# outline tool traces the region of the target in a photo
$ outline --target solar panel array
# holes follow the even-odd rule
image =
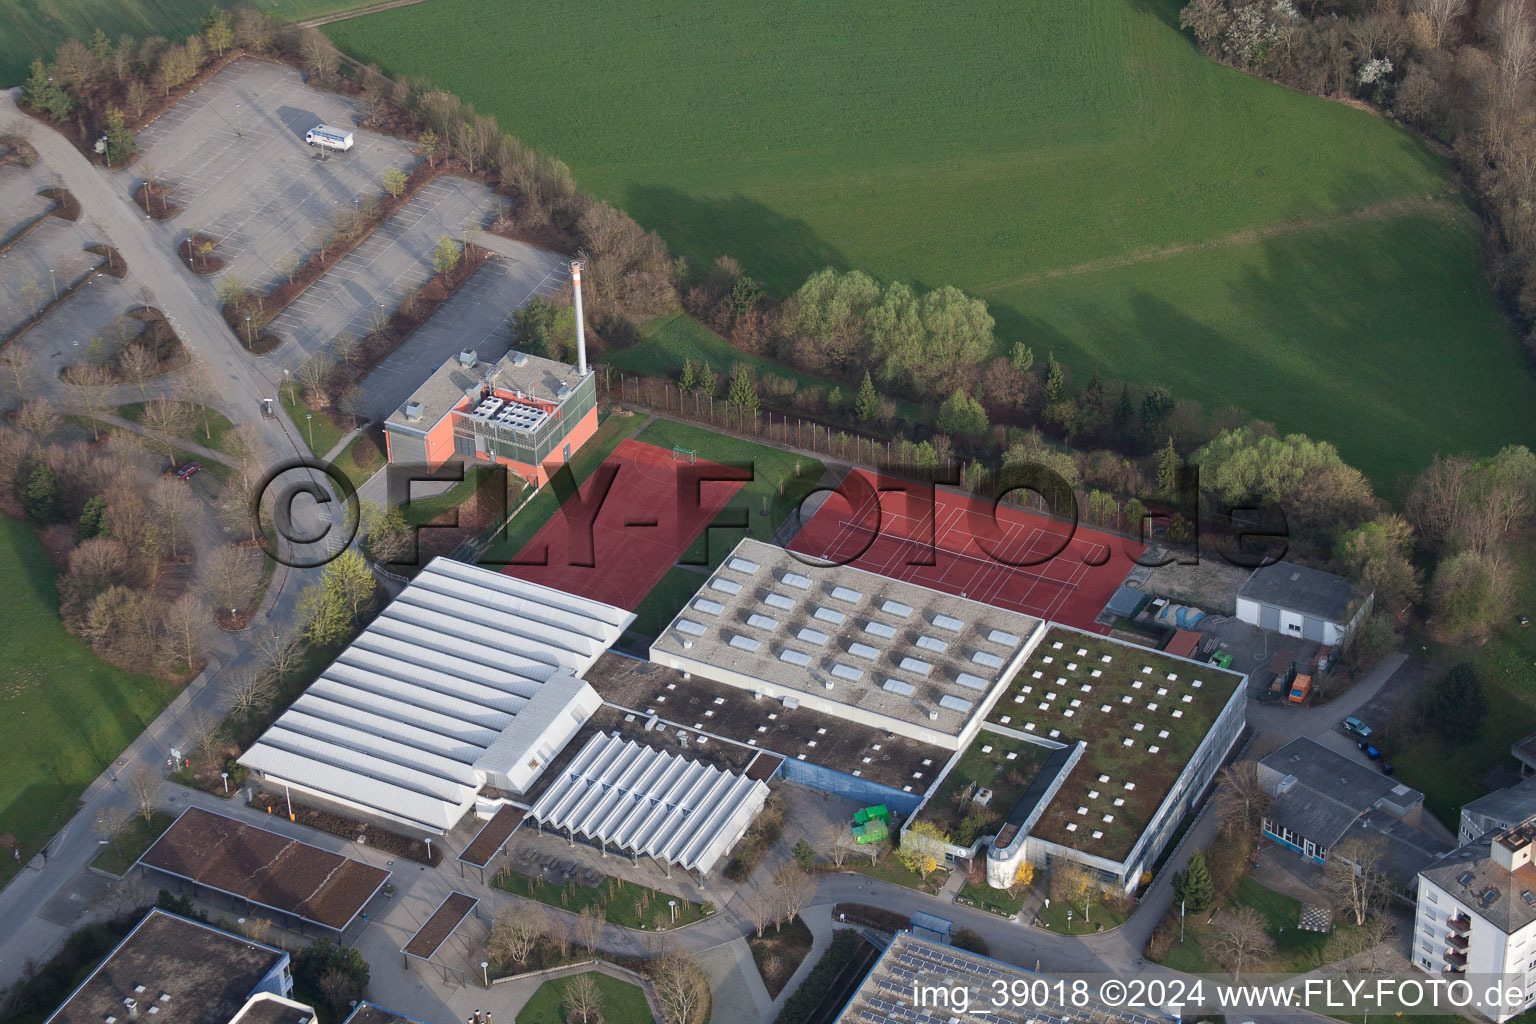
[[[439,557],[433,560],[240,759],[243,765],[307,788],[434,828],[448,828],[461,817],[484,781],[474,765],[552,676],[581,675],[617,638],[632,616],[624,610]]]
[[[613,735],[595,734],[534,805],[529,814],[544,827],[578,834],[588,839],[706,873],[726,853],[749,821],[760,812],[769,792],[767,784]]]

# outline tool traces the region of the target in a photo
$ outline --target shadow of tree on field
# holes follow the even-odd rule
[[[648,185],[629,188],[623,206],[641,225],[662,235],[687,260],[691,274],[703,273],[719,255],[730,255],[739,261],[746,272],[763,281],[771,291],[787,296],[810,274],[826,266],[848,269],[843,254],[801,220],[785,215],[741,193],[718,197],[693,196],[667,186]]]

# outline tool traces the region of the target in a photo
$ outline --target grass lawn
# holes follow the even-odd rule
[[[1116,910],[1113,906],[1105,902],[1096,903],[1090,910],[1089,920],[1084,921],[1082,904],[1069,907],[1061,901],[1053,899],[1049,908],[1042,907],[1037,916],[1053,931],[1061,934],[1078,935],[1091,933],[1101,930],[1107,931],[1122,925],[1129,915]],[[1067,917],[1069,909],[1072,916],[1069,924]]]
[[[384,466],[386,460],[382,451],[375,445],[371,459],[359,460],[359,446],[365,442],[372,444],[366,433],[360,433],[336,459],[336,466],[352,480],[354,486],[359,487],[376,472]]]
[[[7,601],[7,627],[0,637],[0,833],[10,833],[19,840],[23,864],[78,810],[78,796],[160,712],[175,694],[175,687],[150,675],[120,671],[97,658],[87,645],[67,632],[59,619],[55,569],[30,527],[0,516],[0,578],[8,582],[12,596]],[[0,859],[0,884],[16,874],[18,864],[8,856]]]
[[[151,821],[146,822],[142,816],[135,815],[128,831],[115,842],[104,845],[92,862],[92,866],[118,876],[124,875],[147,849],[174,822],[174,815],[161,811],[154,811]]]
[[[872,864],[860,849],[856,849],[849,857],[841,870],[854,872],[876,879],[932,895],[936,895],[947,881],[949,869],[942,865],[925,878],[904,866],[890,847],[886,845],[878,862]]]
[[[1465,743],[1449,744],[1427,731],[1416,743],[1390,752],[1398,778],[1425,793],[1426,808],[1454,831],[1463,805],[1485,794],[1479,781],[1494,767],[1514,765],[1510,745],[1536,730],[1536,626],[1522,627],[1512,621],[1499,630],[1472,658],[1492,709],[1477,737]],[[1517,556],[1517,594],[1513,611],[1536,616],[1536,542],[1528,542]],[[1432,645],[1422,656],[1433,660],[1441,672],[1466,656],[1466,652]],[[1428,643],[1422,638],[1409,638],[1415,644]]]
[[[56,47],[70,36],[87,43],[98,25],[114,43],[122,33],[131,33],[140,39],[156,35],[179,40],[201,28],[211,6],[202,0],[114,0],[110,3],[93,0],[57,0],[42,5],[28,0],[0,0],[0,23],[7,25],[7,32],[0,35],[0,82],[7,86],[22,84],[28,63],[39,54],[51,60]],[[367,0],[261,0],[260,9],[285,20],[306,18],[369,5]],[[241,5],[231,0],[216,5],[231,8]]]
[[[299,435],[310,448],[313,455],[318,458],[325,456],[341,439],[346,433],[326,412],[310,410],[296,395],[296,389],[282,386],[279,390],[279,401]]]
[[[643,992],[638,986],[597,972],[589,972],[594,979],[602,995],[601,1012],[604,1024],[651,1024],[654,1020]],[[560,979],[544,983],[530,998],[516,1017],[516,1024],[551,1024],[567,1019],[563,1005],[564,989],[570,979]]]
[[[516,555],[559,508],[559,501],[552,486],[546,485],[517,514],[493,542],[481,559],[482,564],[494,566],[509,564]],[[578,485],[584,482],[623,440],[633,435],[645,420],[643,415],[619,410],[604,420],[592,438],[575,453],[570,462],[571,471]]]
[[[1297,926],[1302,906],[1299,901],[1269,889],[1251,876],[1246,876],[1239,881],[1233,894],[1223,907],[1230,910],[1245,907],[1256,909],[1266,923],[1266,931],[1275,942],[1274,957],[1262,969],[1279,973],[1300,973],[1319,967],[1326,959],[1325,949],[1333,937],[1356,926],[1335,915],[1335,931],[1329,934],[1301,930]],[[1191,973],[1219,973],[1224,969],[1206,956],[1202,941],[1211,929],[1206,923],[1212,915],[1209,911],[1187,916],[1185,941],[1181,944],[1176,941],[1164,963],[1168,967]]]
[[[636,608],[636,620],[630,629],[636,633],[652,637],[658,636],[671,620],[708,579],[706,575],[686,567],[674,567],[668,571]]]
[[[699,427],[658,418],[638,434],[636,439],[668,450],[678,446],[696,451],[698,458],[719,463],[746,464],[752,466],[754,479],[743,484],[716,519],[716,524],[740,523],[745,512],[748,536],[765,541],[771,540],[777,527],[790,516],[818,483],[825,469],[821,461]],[[717,566],[744,533],[739,526],[713,525],[705,530],[679,561],[689,564]]]
[[[897,0],[861,17],[813,0],[782,0],[753,18],[705,0],[599,0],[579,22],[552,5],[489,20],[478,0],[436,0],[326,27],[343,49],[392,73],[423,76],[500,117],[505,127],[569,164],[582,187],[658,231],[697,273],[725,252],[782,296],[820,266],[861,267],[880,279],[957,286],[990,302],[1004,346],[1018,339],[1055,353],[1083,380],[1095,365],[1219,407],[1226,404],[1338,443],[1345,458],[1388,484],[1438,451],[1480,450],[1536,439],[1536,392],[1513,335],[1498,318],[1483,275],[1477,234],[1439,159],[1409,132],[1368,112],[1282,88],[1206,60],[1177,26],[1179,0],[1017,5],[1003,13],[978,0],[946,5]],[[602,67],[573,85],[563,56],[578,45],[606,54]],[[1444,336],[1459,339],[1454,359],[1439,346]]]
[[[194,414],[186,430],[180,432],[177,436],[200,446],[216,451],[224,451],[224,443],[233,426],[223,414],[195,403],[187,403],[193,407]],[[132,422],[141,423],[145,408],[144,403],[131,403],[119,407],[115,410],[118,415]]]
[[[507,892],[575,913],[593,905],[601,906],[609,923],[629,928],[654,930],[671,926],[668,900],[677,899],[675,926],[693,923],[714,913],[699,904],[627,881],[611,877],[595,887],[572,881],[562,884],[536,879],[516,871],[504,870],[495,876],[494,885]]]
[[[984,883],[979,885],[968,883],[960,889],[959,898],[971,901],[970,905],[982,910],[991,910],[995,908],[1003,911],[1009,916],[1015,915],[1021,910],[1031,891],[1031,886],[1019,886],[1013,894],[1008,890],[996,889]]]

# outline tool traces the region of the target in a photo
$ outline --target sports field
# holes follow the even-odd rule
[[[10,583],[6,627],[0,641],[0,832],[18,837],[24,858],[29,858],[76,812],[78,795],[155,718],[175,693],[170,685],[147,675],[118,671],[95,657],[87,645],[66,632],[59,617],[54,567],[30,528],[0,515],[0,578]],[[0,884],[15,874],[16,863],[6,854],[0,869]]]
[[[1201,57],[1176,27],[1177,0],[1082,0],[1001,8],[976,1],[897,0],[858,12],[809,0],[780,0],[751,12],[699,0],[595,0],[575,18],[564,8],[480,0],[436,0],[327,27],[345,50],[394,72],[421,75],[499,115],[505,128],[570,163],[584,189],[618,204],[661,233],[697,269],[726,251],[782,294],[823,264],[863,268],[882,278],[961,286],[991,302],[1003,339],[1055,351],[1085,378],[1091,367],[1166,384],[1213,407],[1233,402],[1282,426],[1327,437],[1382,483],[1426,460],[1430,451],[1536,440],[1536,389],[1484,286],[1474,230],[1439,161],[1407,132],[1367,113],[1255,80]],[[1408,411],[1382,423],[1377,414],[1386,406]]]

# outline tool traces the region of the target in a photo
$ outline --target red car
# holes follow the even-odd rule
[[[186,481],[200,472],[201,468],[200,463],[194,462],[188,462],[175,469],[174,474],[177,478]]]

